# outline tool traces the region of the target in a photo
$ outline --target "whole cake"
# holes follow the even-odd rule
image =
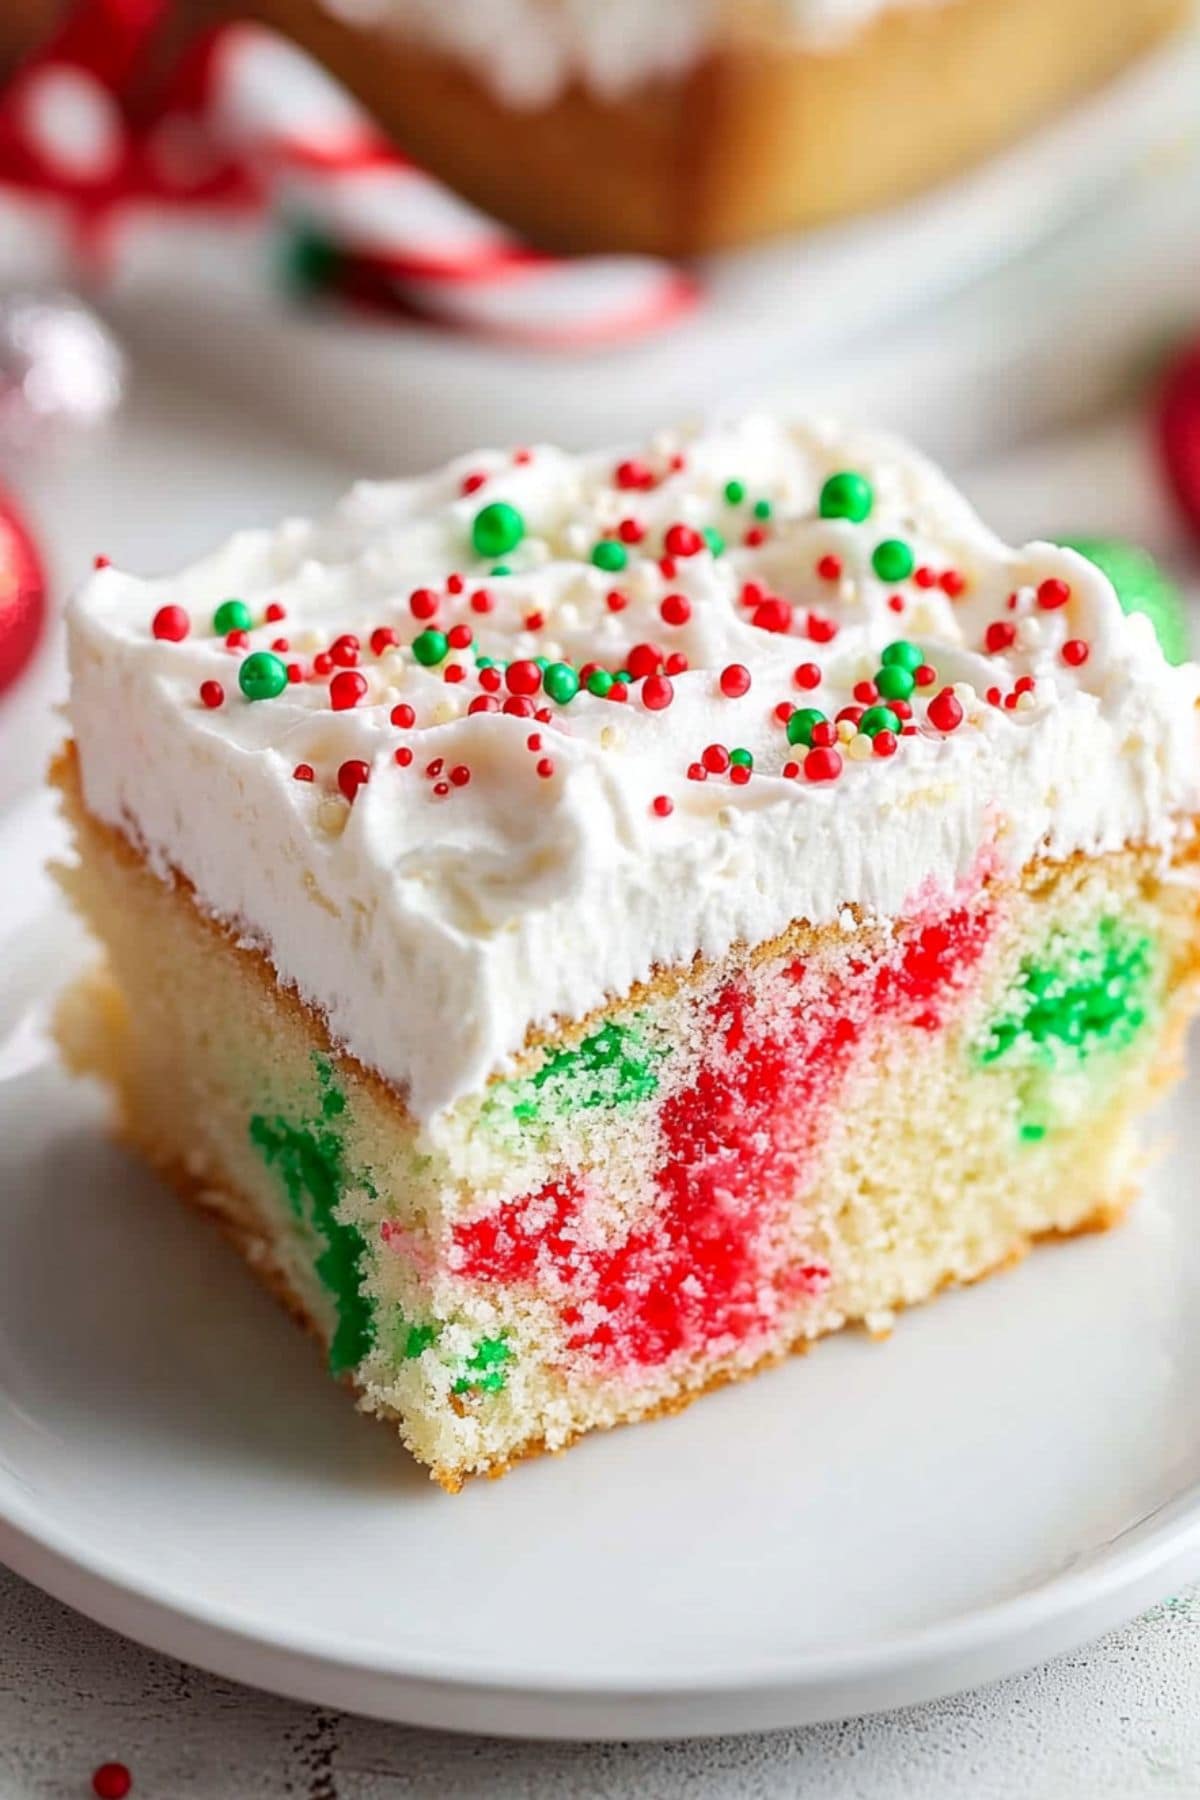
[[[97,570],[69,613],[72,740],[56,769],[79,854],[62,878],[105,950],[106,964],[63,1002],[59,1031],[70,1061],[113,1084],[125,1136],[180,1191],[217,1215],[258,1272],[325,1341],[330,1363],[447,1488],[585,1432],[673,1407],[853,1321],[884,1333],[898,1309],[1008,1263],[1037,1238],[1110,1223],[1135,1191],[1138,1116],[1173,1070],[1197,989],[1200,670],[1168,664],[1147,616],[1125,614],[1102,569],[1065,547],[1004,548],[930,465],[894,442],[821,422],[755,417],[658,438],[638,454],[569,456],[551,448],[479,453],[420,480],[357,486],[328,519],[239,534],[220,552],[166,580]]]
[[[687,255],[819,222],[895,199],[947,176],[1032,126],[1116,72],[1190,11],[1190,0],[249,0],[248,11],[292,36],[346,83],[420,162],[484,208],[544,242],[568,248],[618,248]]]

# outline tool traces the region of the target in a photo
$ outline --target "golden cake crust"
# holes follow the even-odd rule
[[[569,250],[630,250],[685,257],[808,226],[895,201],[961,170],[1104,81],[1189,14],[1191,0],[949,0],[937,7],[896,5],[844,45],[819,53],[744,33],[675,81],[656,80],[626,96],[608,100],[577,84],[547,105],[529,110],[506,107],[464,64],[397,33],[349,25],[316,0],[251,0],[247,11],[294,39],[343,81],[417,160],[476,204],[542,243]]]

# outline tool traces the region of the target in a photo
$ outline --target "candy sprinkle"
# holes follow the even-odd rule
[[[874,497],[872,488],[865,478],[856,472],[844,471],[832,475],[822,486],[819,503],[820,517],[828,519],[843,518],[858,524],[865,521],[872,510]]]
[[[133,1785],[131,1773],[124,1763],[110,1761],[98,1766],[92,1773],[91,1786],[97,1800],[123,1800],[130,1794]]]
[[[251,701],[273,699],[283,692],[288,684],[287,667],[278,656],[268,651],[259,651],[247,656],[240,666],[238,672],[239,685],[244,696]]]
[[[248,607],[239,599],[227,599],[218,606],[213,616],[213,630],[217,635],[224,636],[233,631],[251,629],[252,618]]]
[[[525,536],[525,522],[519,511],[507,502],[498,501],[485,506],[475,517],[472,527],[472,542],[479,555],[490,558],[504,555],[517,547]]]
[[[189,635],[191,621],[188,613],[179,605],[164,605],[155,613],[152,623],[152,634],[156,639],[174,642],[181,642]]]

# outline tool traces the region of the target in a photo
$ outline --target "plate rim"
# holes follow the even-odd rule
[[[936,1699],[1027,1668],[1126,1621],[1180,1582],[1200,1574],[1200,1478],[1186,1483],[1083,1560],[1011,1595],[877,1641],[698,1667],[681,1674],[640,1672],[624,1681],[526,1665],[512,1673],[446,1652],[422,1655],[322,1633],[317,1626],[280,1625],[155,1577],[69,1527],[43,1518],[18,1488],[14,1471],[0,1462],[0,1560],[63,1603],[163,1654],[178,1656],[224,1676],[303,1701],[340,1707],[397,1723],[564,1740],[707,1736],[801,1725]],[[52,795],[36,788],[0,812],[0,855],[20,835],[14,861],[35,877],[23,891],[19,879],[10,887],[3,937],[29,929],[43,913],[47,891],[30,865],[30,838],[38,860],[54,827]]]

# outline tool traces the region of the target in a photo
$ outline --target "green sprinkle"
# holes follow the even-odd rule
[[[424,666],[435,666],[445,659],[450,645],[446,634],[437,629],[427,628],[417,635],[412,644],[412,651],[417,661]]]
[[[744,502],[746,495],[746,489],[744,483],[736,479],[731,479],[724,486],[724,498],[729,505],[736,506]]]
[[[875,705],[867,708],[858,724],[858,731],[872,738],[882,731],[889,731],[898,735],[901,729],[901,722],[897,714],[885,706]]]
[[[908,669],[897,664],[890,664],[882,667],[876,674],[875,684],[881,696],[887,699],[908,701],[915,688],[914,676]]]
[[[494,577],[506,577],[512,575],[512,570],[510,566],[503,564],[496,564],[488,573]]]
[[[730,763],[752,768],[754,761],[752,753],[748,749],[741,747],[730,750]]]
[[[258,651],[247,656],[239,666],[238,679],[241,691],[249,701],[256,701],[276,698],[288,685],[287,667],[277,655],[266,651]]]
[[[799,708],[790,715],[787,725],[787,738],[791,745],[802,744],[807,747],[812,745],[812,734],[815,727],[826,722],[826,715],[817,708]]]
[[[607,670],[599,669],[593,671],[589,676],[587,682],[587,689],[590,694],[602,698],[608,695],[613,685],[613,677]]]
[[[329,1352],[329,1367],[336,1374],[358,1367],[374,1339],[373,1307],[361,1284],[366,1247],[358,1227],[342,1222],[337,1213],[343,1190],[348,1184],[343,1137],[333,1122],[345,1111],[346,1098],[334,1082],[331,1065],[318,1056],[314,1060],[319,1086],[317,1112],[296,1122],[280,1116],[253,1115],[249,1123],[249,1138],[267,1166],[279,1175],[294,1216],[324,1244],[315,1261],[316,1272],[333,1299],[337,1321]]]
[[[1021,1125],[1019,1134],[1022,1140],[1028,1142],[1038,1142],[1043,1140],[1047,1134],[1047,1129],[1044,1124],[1028,1122]]]
[[[558,704],[567,705],[578,694],[580,684],[578,674],[570,665],[557,661],[545,668],[543,674],[543,687],[548,696]]]
[[[722,555],[726,547],[724,537],[713,527],[707,526],[701,531],[712,557],[716,558]]]
[[[517,547],[525,535],[525,525],[521,513],[507,502],[497,501],[488,504],[476,515],[472,525],[472,542],[479,555],[486,557],[500,557]]]
[[[760,498],[754,504],[752,511],[755,518],[761,521],[765,521],[771,518],[773,510],[770,500]]]
[[[892,583],[904,581],[912,574],[915,564],[911,548],[903,540],[889,539],[880,543],[873,552],[872,565],[876,574],[881,581]]]
[[[627,670],[622,669],[616,672],[613,678],[615,682],[625,685],[632,683],[633,677],[631,673]]]
[[[865,522],[872,509],[874,497],[872,487],[861,474],[844,470],[829,477],[821,489],[819,511],[822,518],[844,518],[856,523]]]
[[[897,666],[913,673],[924,661],[924,654],[918,645],[906,640],[896,640],[885,647],[881,656],[881,663],[885,666]]]
[[[224,601],[217,608],[213,616],[213,631],[224,637],[234,630],[241,631],[252,629],[252,617],[249,609],[243,601],[231,598]]]
[[[607,573],[618,573],[626,568],[628,561],[628,552],[624,544],[616,540],[606,539],[600,541],[593,547],[591,560],[596,567]]]

